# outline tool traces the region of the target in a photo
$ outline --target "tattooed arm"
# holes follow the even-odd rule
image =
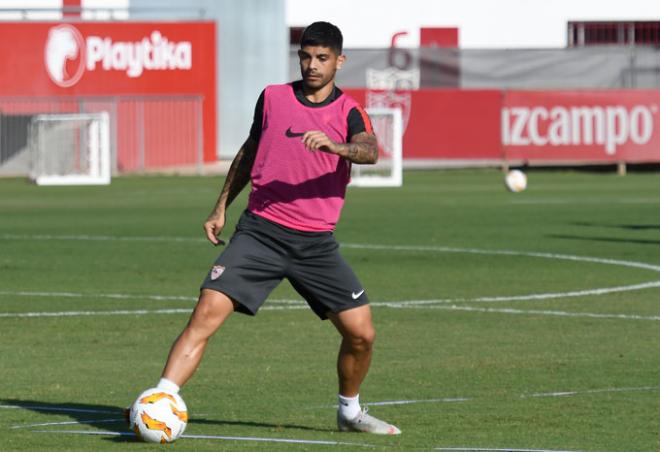
[[[226,210],[236,197],[249,182],[252,168],[255,158],[258,144],[253,138],[248,138],[243,145],[233,160],[227,175],[222,189],[215,205],[212,211],[204,224],[204,228],[208,240],[215,245],[224,244],[224,241],[217,239],[224,227],[226,218]]]
[[[308,131],[303,136],[302,140],[305,146],[311,150],[318,150],[338,155],[354,163],[363,164],[373,164],[377,162],[378,156],[378,148],[377,141],[375,136],[366,132],[358,133],[352,136],[350,143],[337,143],[328,138],[326,134],[320,131]]]

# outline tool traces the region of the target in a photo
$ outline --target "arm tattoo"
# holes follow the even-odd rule
[[[371,164],[376,163],[378,156],[378,147],[376,137],[365,132],[361,132],[353,136],[350,143],[345,144],[346,150],[345,158],[354,163],[363,164]]]
[[[234,158],[227,175],[215,208],[215,212],[224,212],[248,183],[255,158],[258,144],[252,139],[248,138]]]

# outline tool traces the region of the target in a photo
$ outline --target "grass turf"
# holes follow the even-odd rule
[[[371,405],[371,412],[400,426],[404,435],[394,438],[334,432],[336,334],[328,322],[320,322],[301,304],[284,301],[300,298],[285,281],[255,319],[234,315],[211,342],[199,371],[182,392],[192,414],[187,435],[304,440],[302,444],[220,439],[183,439],[171,446],[179,450],[362,450],[366,445],[384,449],[485,448],[620,452],[660,450],[660,430],[656,418],[660,396],[658,330],[659,237],[657,174],[612,175],[563,171],[531,171],[529,190],[518,195],[504,191],[501,174],[493,170],[409,172],[401,189],[350,189],[337,233],[343,252],[369,291],[378,333],[374,361],[361,395],[363,402],[407,401],[411,403]],[[73,433],[126,432],[118,413],[142,390],[156,383],[171,343],[185,324],[199,284],[219,250],[204,242],[200,226],[216,198],[221,178],[126,177],[115,179],[110,187],[35,187],[17,179],[0,179],[0,428],[4,450],[103,450],[147,448],[130,437]],[[231,209],[228,233],[246,202],[243,195]],[[597,260],[573,260],[531,253],[589,257]],[[55,317],[17,317],[26,313],[62,313]],[[649,283],[647,288],[629,291],[624,287]],[[600,293],[594,290],[623,286],[623,290]]]

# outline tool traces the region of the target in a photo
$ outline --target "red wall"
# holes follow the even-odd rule
[[[420,89],[422,90],[396,92],[397,105],[403,110],[405,132],[403,141],[404,159],[483,160],[503,160],[534,163],[660,162],[660,90],[556,91],[511,91],[489,90]],[[364,105],[366,101],[367,90],[345,90]]]
[[[660,162],[660,132],[658,128],[658,107],[660,100],[660,90],[609,90],[605,91],[517,91],[507,92],[504,100],[501,119],[502,129],[502,140],[507,157],[513,160],[572,162]]]
[[[420,30],[420,47],[442,47],[455,48],[459,47],[459,29],[455,27],[422,27]]]
[[[203,96],[204,161],[216,161],[216,31],[214,22],[78,22],[71,24],[56,22],[3,22],[0,28],[0,59],[4,67],[0,72],[0,97],[50,97],[65,101],[73,96]],[[175,115],[150,115],[154,124],[145,124],[145,129],[176,129],[179,125]],[[95,56],[100,57],[103,48],[110,49],[102,55],[105,59],[92,64]],[[127,69],[131,54],[133,63],[133,73]],[[68,57],[62,58],[63,51]],[[146,55],[139,59],[138,54]]]

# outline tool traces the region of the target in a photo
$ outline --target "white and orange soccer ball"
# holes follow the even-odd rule
[[[512,170],[508,171],[505,177],[505,185],[509,191],[517,193],[525,190],[527,186],[527,176],[522,171],[518,170]]]
[[[151,388],[141,393],[130,408],[129,419],[130,427],[140,439],[152,443],[170,443],[176,441],[183,433],[188,423],[188,414],[186,404],[179,395],[159,388]]]

